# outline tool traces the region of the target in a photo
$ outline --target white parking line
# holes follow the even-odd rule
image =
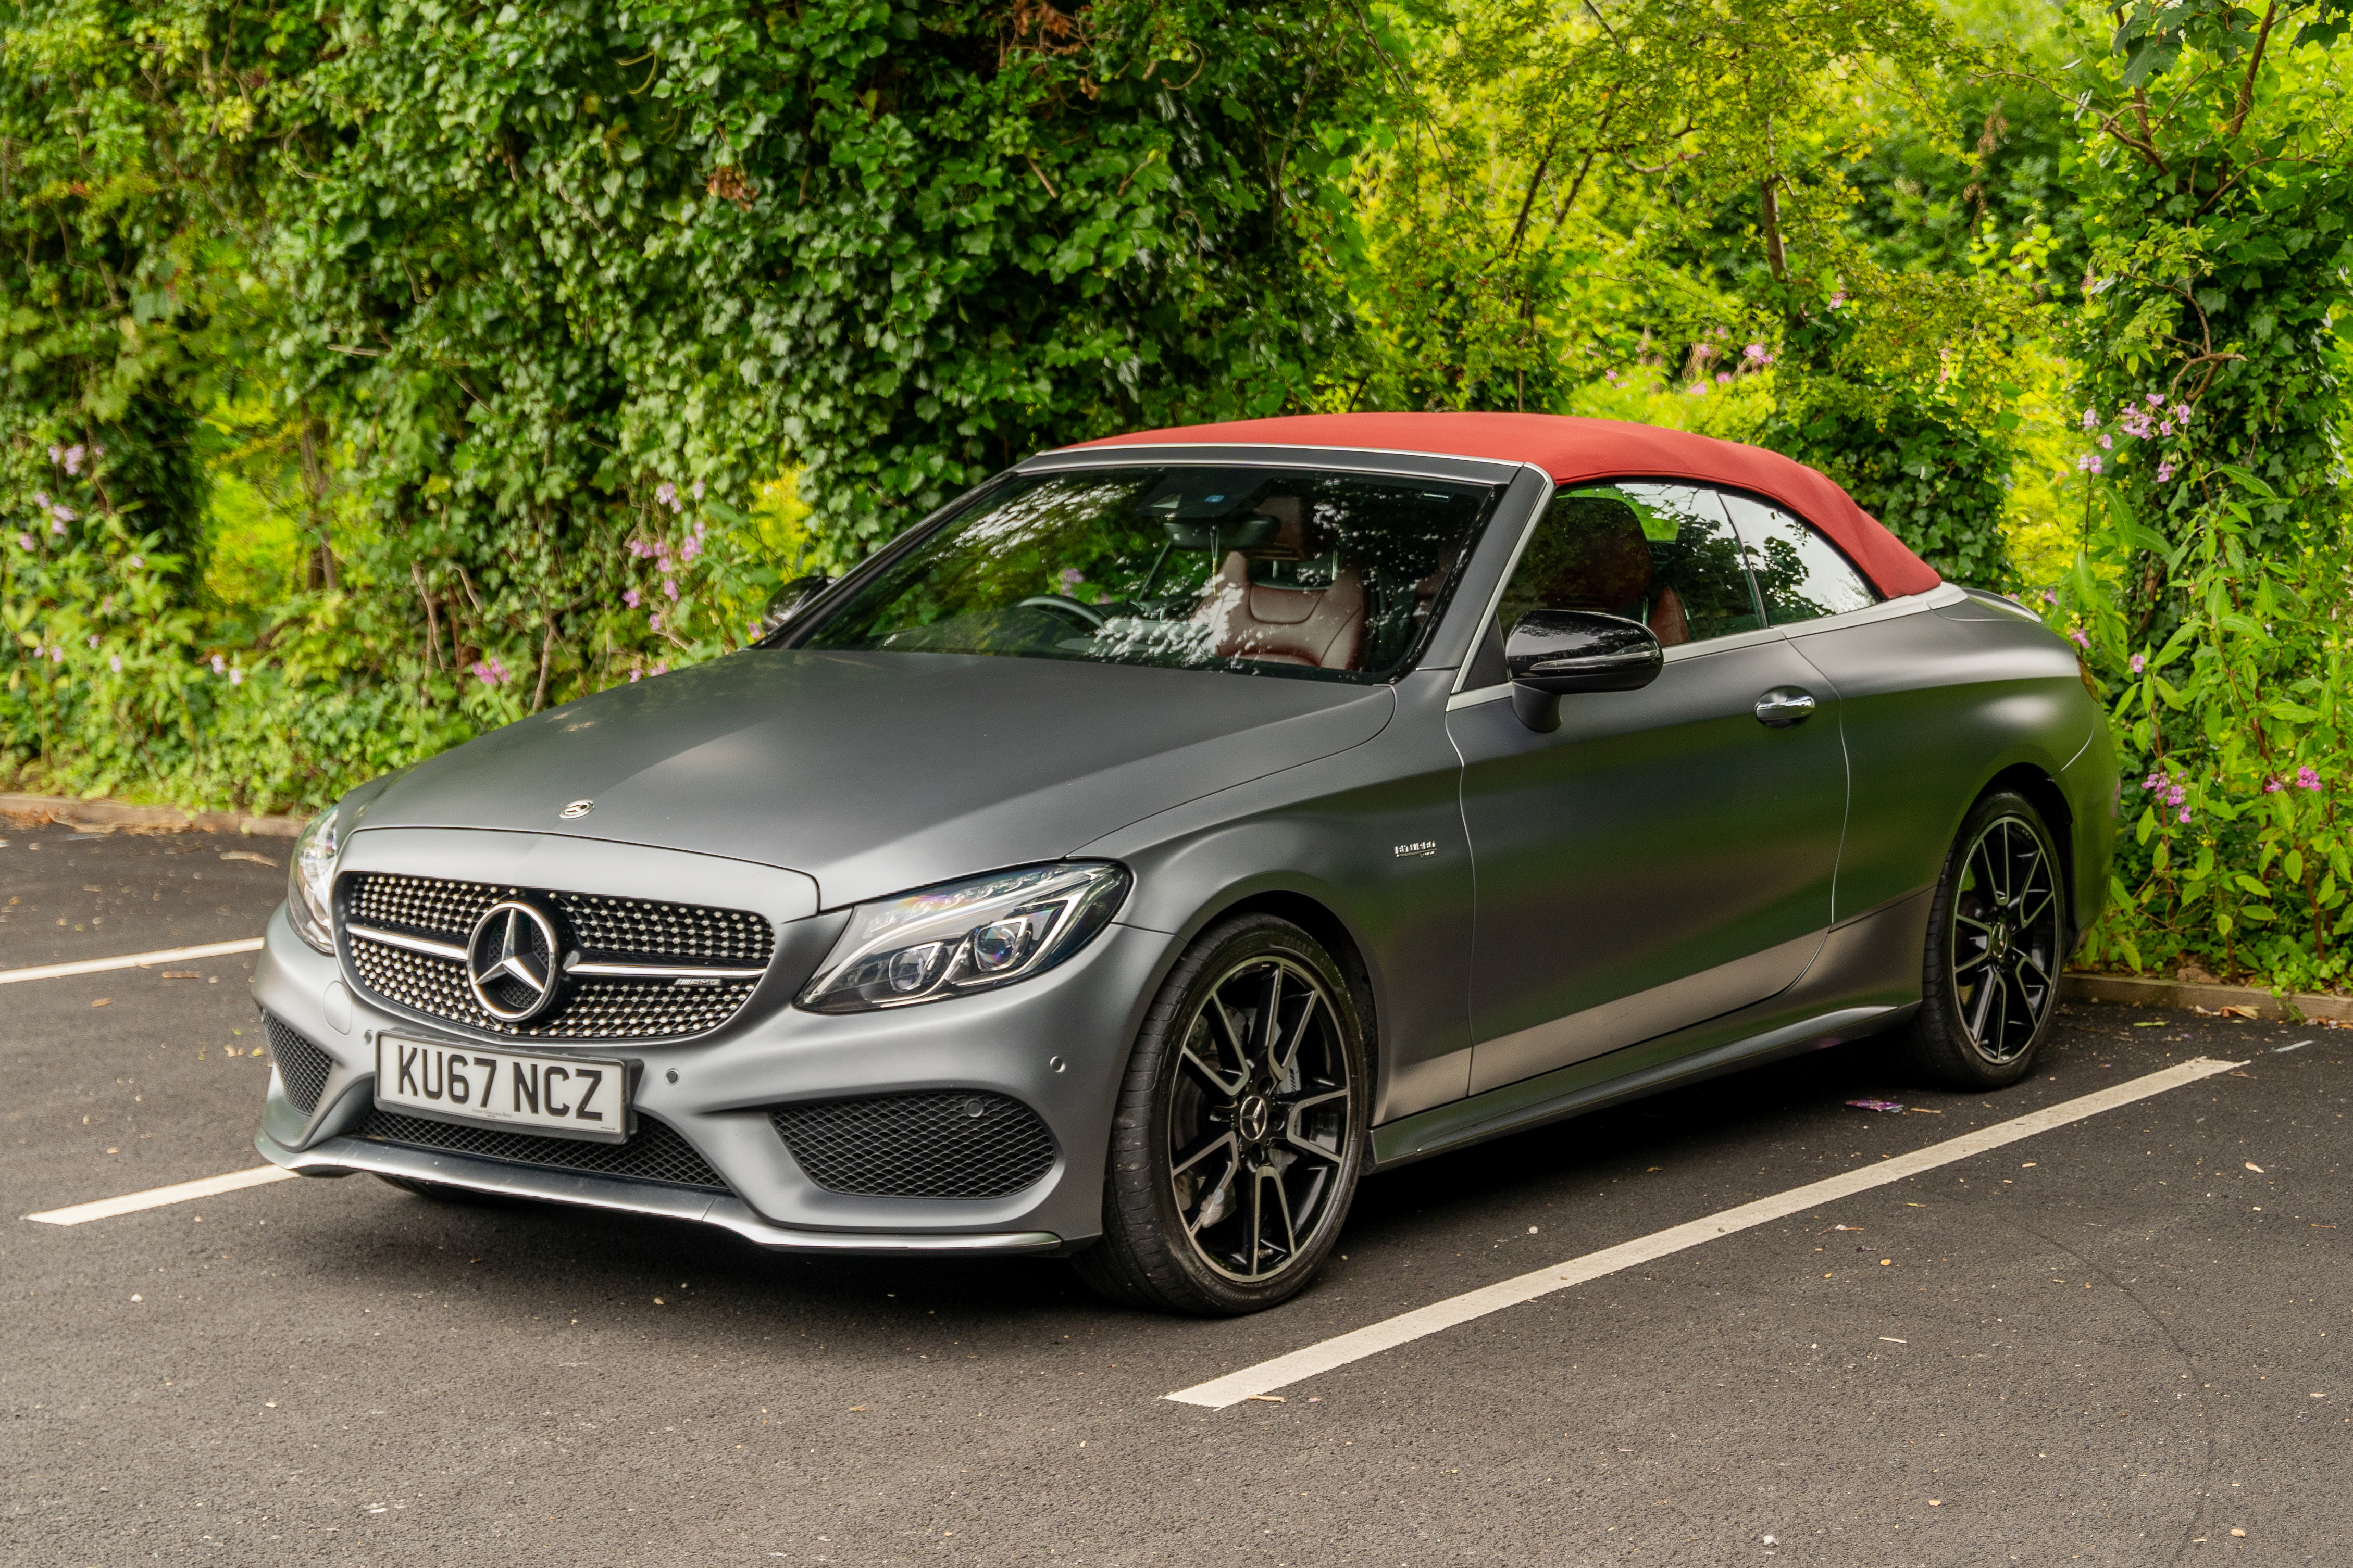
[[[1451,1298],[1164,1396],[1169,1400],[1214,1408],[1227,1407],[1493,1312],[1822,1204],[1897,1182],[2247,1064],[2197,1058],[2136,1079],[1910,1152]]]
[[[96,973],[174,962],[227,955],[257,951],[265,945],[259,937],[107,958],[69,962],[0,972],[0,984]]]
[[[298,1173],[273,1165],[267,1165],[133,1194],[23,1215],[28,1221],[62,1226],[72,1226],[154,1207],[164,1206],[295,1177]]]

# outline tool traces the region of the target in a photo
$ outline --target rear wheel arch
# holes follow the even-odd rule
[[[2083,889],[2076,885],[2077,868],[2074,816],[2063,790],[2051,774],[2032,763],[2018,763],[2001,771],[1986,784],[1969,804],[1969,812],[1989,795],[2007,790],[2023,795],[2041,815],[2058,848],[2070,942],[2081,932],[2076,924],[2077,912],[2084,905]]]

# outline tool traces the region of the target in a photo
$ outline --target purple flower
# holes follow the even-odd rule
[[[679,588],[674,579],[665,577],[662,586],[668,597],[674,602],[679,598]]]
[[[2164,798],[2166,804],[2174,806],[2181,806],[2186,800],[2186,786],[2176,782],[2165,792]]]
[[[36,541],[30,533],[22,533],[17,542],[21,550],[30,552],[36,548]]]
[[[228,679],[233,688],[241,685],[245,673],[240,667],[230,670]]]
[[[1720,372],[1715,377],[1715,383],[1720,385],[1728,385],[1732,384],[1734,377],[1730,372]]]
[[[2282,792],[2286,786],[2286,782],[2275,775],[2266,780],[2262,792],[2267,794]]]
[[[495,687],[510,679],[510,673],[499,659],[494,657],[483,661],[477,661],[472,667],[472,672],[486,686]]]
[[[661,616],[657,612],[651,612],[649,616],[649,629],[659,631],[661,626]]]
[[[2170,480],[2175,471],[2170,459],[2160,460],[2156,476],[2158,482],[2163,483]]]
[[[1708,389],[1708,384],[1704,380],[1695,382],[1686,388],[1686,395],[1698,396],[1704,395]]]
[[[95,634],[90,634],[87,638],[87,646],[94,650],[100,646],[100,637]]]
[[[2097,437],[2098,445],[2105,450],[2113,450],[2113,437],[2104,433]]]
[[[1059,574],[1059,581],[1064,594],[1068,595],[1085,580],[1082,574],[1077,568],[1065,568]]]
[[[120,656],[111,656],[109,662],[111,671],[117,674],[121,674],[122,668],[122,662]]]
[[[639,591],[633,586],[624,592],[623,597],[625,605],[633,609],[638,605],[640,598]]]
[[[655,498],[659,504],[669,506],[675,510],[679,509],[678,494],[674,484],[665,480],[656,488]]]
[[[2174,423],[2178,426],[2185,427],[2189,421],[2191,410],[2189,405],[2178,404],[2171,408],[2170,413]]]
[[[143,558],[136,553],[127,558],[127,565],[133,570],[139,570],[143,569]]]
[[[665,663],[654,665],[649,673],[654,676],[660,676],[668,673],[669,666]]]
[[[691,564],[703,550],[703,544],[700,536],[688,538],[681,546],[680,559],[681,564]]]
[[[2042,599],[2047,605],[2055,606],[2056,601],[2055,592],[2047,588],[2042,592]]]
[[[37,507],[45,510],[48,509],[51,503],[50,499],[47,492],[37,489],[32,493],[32,498]]]
[[[2165,781],[2165,774],[2161,771],[2152,773],[2143,781],[2142,787],[2146,790],[2153,792],[2161,787]]]
[[[49,528],[49,532],[54,536],[62,536],[66,531],[66,521],[71,517],[70,513],[58,509],[58,512],[54,513]]]
[[[1841,289],[1832,293],[1828,302],[1829,308],[1834,310],[1842,308],[1848,301],[1848,295]]]
[[[2189,824],[2191,820],[2191,812],[2185,806],[2179,810],[2177,820],[2183,825]]]
[[[2100,455],[2094,453],[2079,458],[2077,468],[2081,470],[2095,475],[2102,473],[2104,468],[2104,459]]]
[[[2095,408],[2087,406],[2082,416],[2082,428],[2088,430],[2096,428],[2100,422]]]
[[[2153,407],[2160,407],[2164,405],[2165,399],[2163,395],[2152,393],[2145,395],[2145,403]]]
[[[2145,653],[2136,652],[2131,655],[2128,662],[2130,672],[2136,676],[2143,672],[2146,662]]]
[[[698,478],[692,484],[691,492],[693,499],[699,501],[705,496],[705,485],[703,480]]]
[[[86,455],[85,447],[78,444],[66,449],[62,456],[62,465],[69,476],[78,474],[81,464]]]
[[[1750,342],[1743,350],[1745,359],[1751,363],[1760,366],[1772,363],[1773,356],[1761,342]]]
[[[227,661],[222,655],[216,653],[211,656],[210,664],[213,673],[219,675],[225,672],[227,668]]]
[[[2299,767],[2295,781],[2296,786],[2308,791],[2316,792],[2322,790],[2322,784],[2316,769],[2309,765]]]
[[[628,679],[630,683],[636,683],[640,679],[641,672],[634,668],[629,673]]]
[[[47,454],[50,461],[55,465],[60,462],[62,456],[62,449],[59,445],[52,443],[47,449]]]
[[[2080,627],[2071,628],[2067,635],[2068,640],[2073,642],[2081,648],[2088,651],[2090,644],[2087,634]]]

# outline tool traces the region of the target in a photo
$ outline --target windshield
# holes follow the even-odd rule
[[[1418,649],[1498,491],[1494,486],[1295,468],[1168,467],[1053,472],[1022,477],[987,494],[860,586],[795,642],[800,647],[1046,658],[1362,680],[1386,679],[1402,671]]]

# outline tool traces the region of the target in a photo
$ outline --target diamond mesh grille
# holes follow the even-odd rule
[[[406,1009],[491,1035],[539,1039],[651,1039],[697,1035],[716,1028],[734,1014],[757,986],[756,979],[678,984],[667,979],[576,978],[559,1012],[519,1026],[495,1019],[480,1008],[460,963],[374,942],[345,931],[354,977],[374,995]],[[556,891],[547,896],[586,954],[604,961],[765,966],[775,946],[769,921],[756,913]],[[353,873],[346,884],[347,921],[396,929],[462,945],[485,910],[517,890],[491,885],[382,873]]]
[[[637,1131],[624,1144],[599,1143],[448,1123],[399,1114],[379,1108],[372,1108],[344,1136],[532,1166],[582,1172],[713,1191],[728,1191],[725,1182],[678,1131],[640,1111]]]
[[[271,1058],[277,1064],[289,1100],[307,1115],[315,1112],[320,1097],[332,1072],[334,1061],[325,1051],[270,1013],[264,1012],[262,1016]]]
[[[1016,1193],[1044,1178],[1053,1164],[1056,1148],[1050,1132],[1030,1108],[1007,1096],[976,1091],[937,1091],[786,1106],[771,1111],[772,1121],[803,1170],[822,1188],[845,1194],[909,1197],[996,1198]]]

